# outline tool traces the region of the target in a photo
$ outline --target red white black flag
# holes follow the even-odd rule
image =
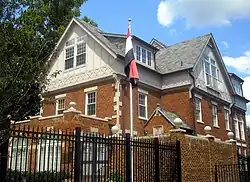
[[[132,42],[131,30],[130,25],[131,20],[129,20],[128,30],[126,40],[125,60],[125,68],[124,70],[127,77],[130,81],[133,86],[136,86],[137,84],[137,80],[139,80],[138,70],[137,67],[134,55],[133,47]]]

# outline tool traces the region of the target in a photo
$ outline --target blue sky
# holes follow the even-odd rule
[[[234,72],[245,80],[243,90],[246,97],[250,99],[250,0],[168,0],[164,1],[156,0],[134,0],[118,1],[113,0],[105,1],[89,0],[81,7],[81,16],[86,15],[98,23],[99,28],[106,32],[119,33],[126,33],[127,27],[127,21],[129,17],[132,19],[132,33],[146,41],[150,41],[153,37],[168,45],[208,33],[212,32],[229,71]],[[250,105],[248,105],[248,118],[250,124]]]

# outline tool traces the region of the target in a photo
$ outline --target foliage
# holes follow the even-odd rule
[[[48,58],[56,52],[55,46],[66,27],[72,18],[80,16],[80,6],[87,0],[44,0],[36,1],[32,0],[18,1],[1,0],[0,7],[0,91],[0,127],[1,129],[9,127],[10,120],[15,121],[26,119],[26,118],[39,112],[40,94],[44,88],[44,86],[47,82],[47,72],[49,65]]]
[[[98,24],[88,17],[86,16],[85,16],[81,19],[84,21],[96,27],[98,27]]]
[[[112,172],[109,176],[107,180],[107,182],[122,182],[123,180],[122,176],[120,176],[120,174],[116,172]]]
[[[71,176],[69,173],[63,172],[48,171],[40,172],[34,172],[36,173],[28,172],[22,172],[18,171],[8,170],[7,173],[6,181],[14,182],[18,181],[35,182],[61,182],[66,180],[67,179],[71,178]]]

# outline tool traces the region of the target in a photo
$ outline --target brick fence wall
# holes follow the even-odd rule
[[[228,142],[223,142],[217,139],[210,135],[206,135],[206,137],[198,137],[185,134],[185,132],[181,130],[177,129],[178,130],[172,130],[169,136],[162,138],[163,140],[167,140],[171,141],[180,140],[181,146],[181,155],[182,177],[182,182],[192,182],[196,181],[209,182],[215,182],[215,165],[222,164],[237,164],[237,153],[236,144],[234,140],[228,140]]]

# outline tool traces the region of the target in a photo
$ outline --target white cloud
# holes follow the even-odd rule
[[[158,6],[158,10],[157,17],[159,23],[164,26],[170,26],[174,20],[178,19],[182,19],[186,21],[186,25],[190,27],[191,26],[196,26],[219,25],[231,25],[232,20],[245,18],[249,18],[250,14],[250,0],[166,0],[161,2]]]
[[[224,41],[222,41],[222,44],[226,50],[227,48],[228,50],[229,46],[228,42]]]
[[[242,56],[238,57],[234,57],[224,56],[223,59],[226,65],[230,67],[234,68],[238,71],[243,73],[250,74],[250,51],[246,51]]]
[[[158,5],[158,11],[157,15],[158,21],[159,23],[165,26],[168,26],[172,24],[173,20],[174,16],[173,18],[173,12],[171,12],[171,8],[170,8],[168,3],[163,1]]]

